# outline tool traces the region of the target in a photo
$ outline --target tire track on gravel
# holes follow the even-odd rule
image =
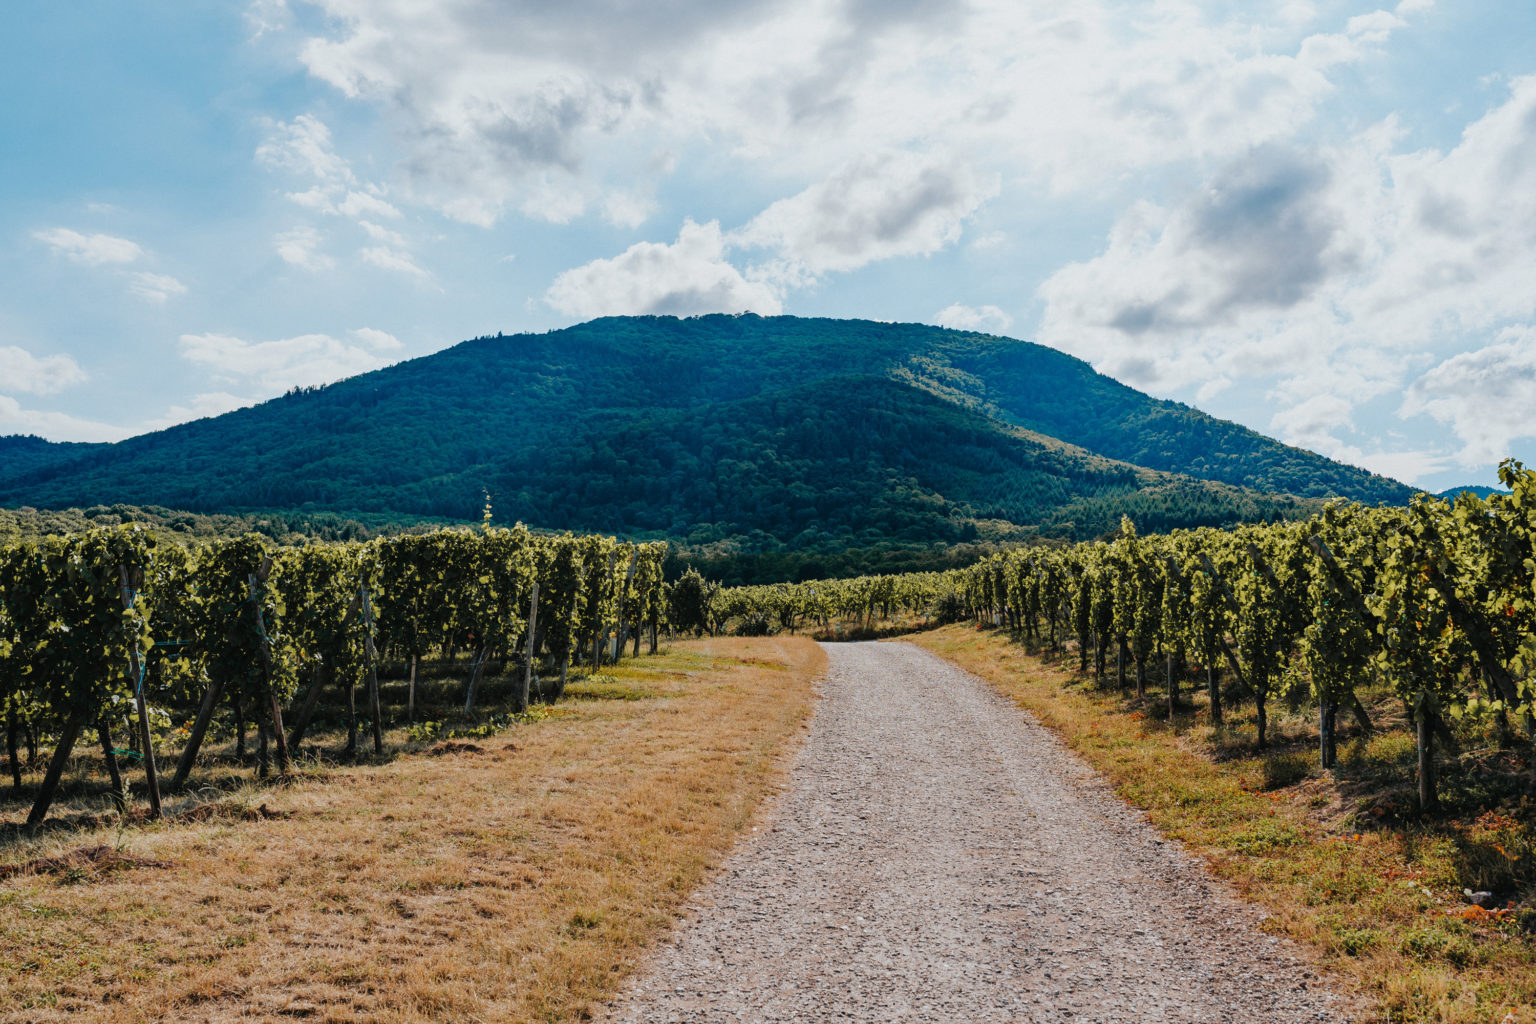
[[[1232,896],[1177,844],[1164,840],[1056,737],[982,682],[917,647],[898,643],[826,644],[830,664],[816,716],[779,802],[760,828],[698,897],[691,920],[683,924],[602,1018],[614,1024],[637,1022],[920,1021],[1287,1022],[1347,1020],[1345,1004],[1290,945],[1259,930],[1262,912]]]

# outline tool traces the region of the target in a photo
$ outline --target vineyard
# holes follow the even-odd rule
[[[126,795],[120,757],[141,762],[151,814],[159,813],[158,747],[179,746],[166,791],[185,788],[211,724],[228,723],[243,752],[248,725],[257,731],[257,773],[285,772],[324,700],[346,717],[348,756],[367,730],[375,755],[384,753],[380,674],[390,669],[406,682],[405,716],[414,719],[418,669],[462,673],[462,716],[473,718],[480,681],[492,664],[522,677],[510,700],[514,714],[561,694],[572,662],[595,668],[675,624],[747,635],[832,627],[831,636],[870,635],[876,623],[919,617],[1005,626],[1029,641],[1076,652],[1080,669],[1146,696],[1149,681],[1160,682],[1170,717],[1194,709],[1184,698],[1202,689],[1210,722],[1221,724],[1235,699],[1251,709],[1257,747],[1268,745],[1270,707],[1305,695],[1316,710],[1316,757],[1324,769],[1335,762],[1342,716],[1367,735],[1375,726],[1357,691],[1368,684],[1390,686],[1414,726],[1419,806],[1433,811],[1438,799],[1436,751],[1454,743],[1453,722],[1482,721],[1504,742],[1536,730],[1536,473],[1510,461],[1500,469],[1511,496],[1417,499],[1406,508],[1334,503],[1308,520],[1140,537],[1127,519],[1114,539],[1058,548],[1017,548],[959,570],[721,589],[690,571],[674,585],[663,582],[664,543],[631,545],[596,536],[538,536],[525,529],[442,530],[369,541],[278,546],[255,533],[184,548],[135,525],[88,530],[0,547],[0,694],[13,787],[22,790],[20,744],[35,762],[40,736],[55,740],[28,822],[43,820],[79,737],[94,731],[115,794]]]
[[[638,922],[654,900],[616,901],[604,886],[655,885],[682,899],[704,864],[688,836],[702,816],[719,815],[706,845],[715,851],[750,820],[718,794],[767,792],[758,730],[769,727],[778,750],[809,711],[817,648],[804,639],[866,639],[932,629],[917,640],[1036,712],[1162,828],[1278,917],[1283,934],[1312,943],[1399,1019],[1483,1020],[1529,1001],[1530,887],[1536,876],[1529,798],[1536,713],[1536,473],[1512,462],[1501,468],[1510,496],[1417,499],[1404,508],[1332,503],[1307,520],[1141,536],[1129,521],[1104,541],[1009,549],[959,570],[724,588],[693,570],[665,580],[666,545],[481,526],[365,540],[280,543],[265,535],[186,540],[130,523],[0,544],[0,697],[15,806],[30,803],[28,827],[13,826],[18,871],[98,877],[67,859],[114,849],[90,845],[47,856],[38,827],[62,794],[116,805],[79,822],[54,812],[56,834],[102,832],[166,813],[179,827],[134,834],[139,868],[189,862],[211,831],[243,842],[217,815],[255,815],[285,836],[263,863],[283,874],[296,847],[328,851],[303,888],[267,881],[296,923],[354,859],[373,864],[375,886],[343,897],[375,901],[371,929],[394,912],[402,869],[427,862],[409,886],[469,885],[487,855],[501,858],[500,899],[543,900],[518,943],[588,942],[593,899]],[[61,955],[2,980],[34,1006],[92,1007],[105,996],[64,978],[74,960]],[[176,953],[183,1001],[224,968],[208,944],[244,940],[244,910]],[[97,934],[110,934],[122,889],[48,889],[32,880],[26,897],[67,914],[88,903]],[[308,940],[276,928],[261,947],[278,955],[262,999],[309,973]],[[534,856],[544,872],[593,861],[625,866],[619,880],[594,871],[585,890],[524,886]],[[7,939],[15,950],[68,948],[75,931],[64,916],[56,926],[20,919]],[[703,632],[775,639],[709,640],[619,667],[664,636]],[[453,902],[455,934],[467,936],[515,914]],[[685,884],[643,859],[661,835],[678,838],[667,862],[694,865]],[[913,675],[914,714],[938,724],[946,694]],[[186,896],[158,889],[157,902],[189,907],[234,887],[227,874]],[[467,828],[479,838],[447,868],[426,853]],[[434,984],[418,979],[379,989],[383,1000],[407,1002]],[[616,976],[604,958],[580,990],[609,994]],[[575,1005],[564,981],[516,997]],[[520,728],[515,742],[486,742],[507,724],[548,718],[550,728]],[[543,704],[599,691],[617,708]],[[620,956],[630,933],[616,925],[598,957]],[[404,863],[387,855],[405,837],[426,844]],[[714,755],[728,716],[733,758],[726,767]],[[146,918],[134,934],[174,944]],[[373,828],[378,850],[354,842],[356,829]]]
[[[363,732],[375,756],[385,753],[380,678],[392,670],[405,691],[403,718],[416,718],[418,673],[461,673],[462,720],[476,717],[479,684],[494,671],[511,676],[511,713],[560,697],[573,662],[593,669],[618,660],[627,645],[657,647],[658,631],[671,620],[662,573],[665,544],[626,544],[601,536],[538,536],[524,528],[491,528],[476,531],[447,529],[371,541],[278,546],[255,533],[192,547],[162,541],[139,524],[103,528],[0,546],[0,692],[12,786],[23,792],[21,745],[35,763],[40,743],[54,742],[27,824],[43,822],[80,738],[94,733],[118,806],[127,801],[126,762],[141,764],[150,816],[159,816],[162,793],[186,789],[210,730],[232,732],[243,760],[248,726],[257,732],[256,772],[285,774],[314,722],[328,713],[346,719],[346,756],[357,756]]]
[[[1504,744],[1536,734],[1536,471],[1507,461],[1500,475],[1513,494],[1445,500],[1421,496],[1405,508],[1333,503],[1308,520],[1140,537],[1127,519],[1115,539],[1055,549],[1022,547],[955,571],[736,588],[714,594],[710,607],[712,626],[752,634],[825,625],[836,620],[867,624],[902,615],[1003,625],[1029,641],[1061,650],[1074,645],[1080,669],[1146,696],[1149,681],[1161,683],[1169,717],[1195,710],[1186,697],[1201,688],[1210,722],[1222,724],[1234,699],[1251,708],[1257,748],[1267,747],[1271,706],[1307,699],[1316,711],[1316,758],[1325,769],[1336,762],[1342,712],[1365,735],[1376,727],[1358,693],[1369,684],[1390,686],[1414,728],[1419,806],[1431,812],[1438,803],[1437,749],[1454,744],[1453,723],[1482,722]]]

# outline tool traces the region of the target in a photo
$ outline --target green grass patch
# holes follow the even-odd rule
[[[1262,818],[1233,833],[1227,847],[1234,852],[1250,856],[1266,855],[1278,850],[1297,845],[1303,841],[1303,834],[1298,827],[1280,820]]]
[[[569,681],[564,691],[564,697],[573,700],[610,700],[633,701],[649,699],[660,695],[656,691],[637,685],[633,681],[616,679],[610,675],[598,673],[585,678]]]

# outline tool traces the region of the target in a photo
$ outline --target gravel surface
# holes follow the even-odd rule
[[[979,680],[910,644],[827,644],[830,667],[817,713],[782,798],[691,907],[692,913],[601,1019],[611,1022],[928,1021],[1280,1022],[1346,1020],[1345,1007],[1289,944],[1258,929],[1263,913],[1231,895],[1176,843],[1162,839],[1050,732]]]

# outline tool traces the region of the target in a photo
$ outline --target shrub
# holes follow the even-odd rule
[[[709,630],[709,609],[718,586],[708,582],[698,571],[690,566],[670,589],[671,620],[680,631],[691,632],[696,636]]]
[[[1338,935],[1339,945],[1345,954],[1351,956],[1357,956],[1373,946],[1379,941],[1380,933],[1374,929],[1368,928],[1351,929],[1347,928],[1339,930]]]
[[[1312,769],[1312,763],[1309,757],[1294,753],[1272,755],[1264,760],[1262,788],[1267,791],[1288,787],[1310,776]]]
[[[1466,938],[1451,934],[1439,928],[1434,927],[1409,931],[1401,942],[1401,951],[1405,954],[1424,961],[1441,960],[1459,967],[1467,966],[1476,960],[1476,949]]]

